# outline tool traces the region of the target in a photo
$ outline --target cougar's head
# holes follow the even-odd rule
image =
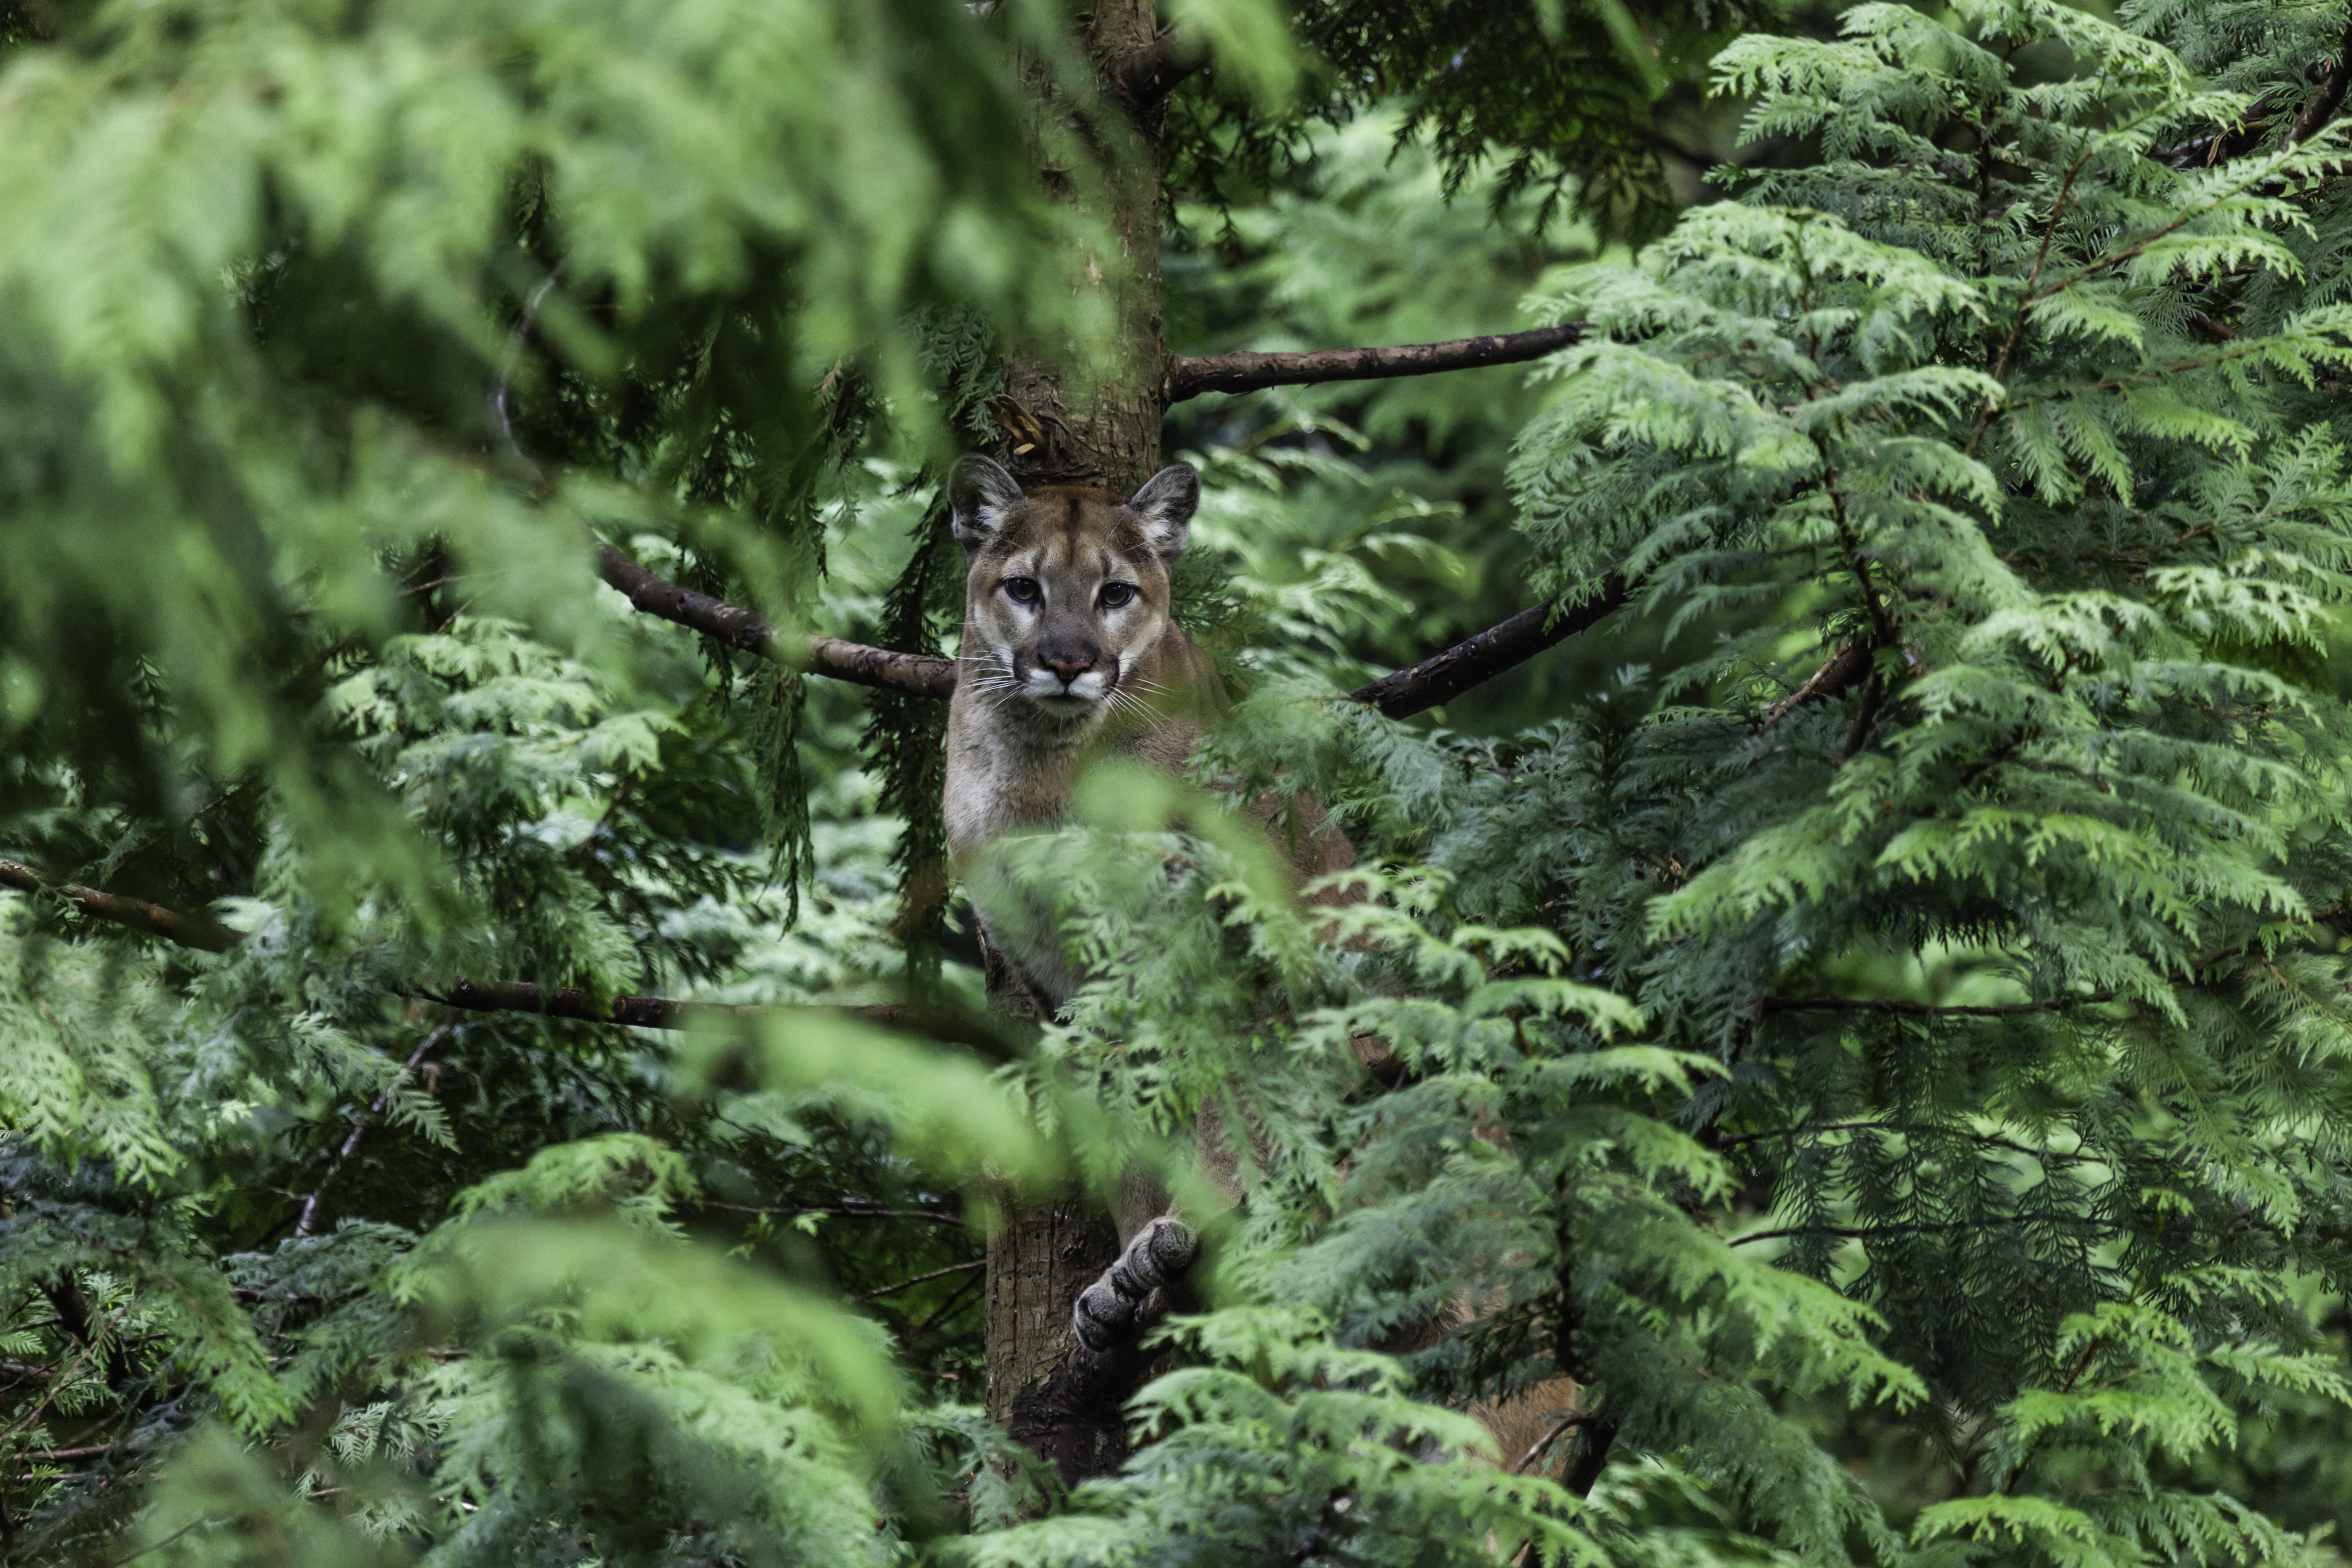
[[[1124,501],[1112,492],[1084,487],[1050,487],[1026,494],[1005,469],[983,456],[961,458],[951,472],[949,489],[954,531],[968,556],[966,628],[961,681],[968,688],[1064,725],[1082,721],[1142,694],[1140,668],[1171,625],[1169,563],[1183,549],[1199,497],[1199,475],[1188,465],[1165,468]]]

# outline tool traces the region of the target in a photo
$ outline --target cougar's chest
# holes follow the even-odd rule
[[[960,857],[1008,832],[1053,826],[1062,819],[1078,749],[1031,744],[961,713],[950,716],[942,805],[950,849]]]
[[[1008,832],[1050,828],[1065,821],[1072,783],[1088,760],[1121,755],[1171,772],[1181,769],[1198,738],[1197,723],[1163,721],[1124,732],[1100,730],[1057,744],[987,722],[982,713],[960,705],[950,717],[942,804],[950,849],[959,857]]]

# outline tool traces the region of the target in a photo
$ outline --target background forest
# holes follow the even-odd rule
[[[0,1561],[94,1564],[1154,1563],[2341,1563],[2352,1521],[2352,821],[2347,821],[2352,13],[2313,0],[1639,5],[1629,0],[1189,0],[1166,5],[787,0],[58,0],[0,11]],[[939,826],[940,730],[963,584],[937,491],[961,449],[1120,483],[1118,417],[1204,484],[1177,600],[1236,699],[1190,780],[1096,777],[1067,830],[1019,851],[1094,982],[1053,1021],[993,1008]],[[1073,1348],[1067,1284],[1007,1243],[1056,1215],[1081,1282],[1117,1253],[1105,1216],[1140,1171],[1175,1192],[1204,1253],[1112,1352]],[[1234,804],[1303,788],[1333,808],[1360,853],[1339,910],[1302,907]],[[1557,631],[1432,707],[1344,696],[1544,603]],[[1286,355],[1511,333],[1521,347],[1428,374],[1308,382]],[[1247,1174],[1235,1205],[1199,1168],[1219,1143]],[[1076,1459],[1059,1421],[1113,1434]]]

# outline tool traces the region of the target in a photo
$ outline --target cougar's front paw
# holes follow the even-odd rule
[[[1171,1215],[1161,1215],[1139,1231],[1114,1263],[1079,1295],[1074,1309],[1073,1330],[1079,1342],[1091,1351],[1101,1353],[1124,1339],[1141,1306],[1155,1289],[1180,1278],[1197,1256],[1198,1243],[1193,1232]]]

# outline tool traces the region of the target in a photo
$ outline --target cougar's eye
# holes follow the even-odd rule
[[[1004,579],[1002,585],[1006,595],[1016,603],[1026,605],[1035,603],[1040,595],[1039,586],[1035,581],[1029,578],[1016,576]]]
[[[1138,590],[1131,584],[1113,583],[1102,587],[1100,597],[1102,605],[1107,609],[1116,609],[1129,604],[1135,598]]]

